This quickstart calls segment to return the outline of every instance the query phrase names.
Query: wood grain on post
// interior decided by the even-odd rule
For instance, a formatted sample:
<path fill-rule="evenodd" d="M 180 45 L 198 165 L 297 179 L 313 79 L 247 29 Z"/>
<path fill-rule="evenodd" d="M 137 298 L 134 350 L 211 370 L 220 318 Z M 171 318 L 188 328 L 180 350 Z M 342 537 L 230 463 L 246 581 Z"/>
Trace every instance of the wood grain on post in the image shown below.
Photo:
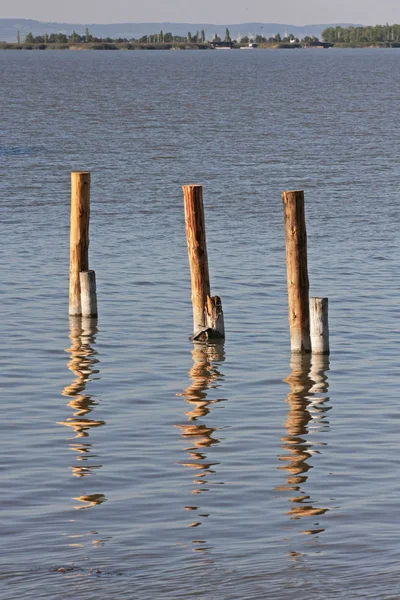
<path fill-rule="evenodd" d="M 73 172 L 71 175 L 71 217 L 70 240 L 70 271 L 69 294 L 69 315 L 73 316 L 77 316 L 81 315 L 80 271 L 87 271 L 89 267 L 88 259 L 89 241 L 90 196 L 90 173 L 86 172 Z"/>
<path fill-rule="evenodd" d="M 90 270 L 80 272 L 81 305 L 81 311 L 82 317 L 98 317 L 97 303 L 96 282 L 95 271 Z"/>
<path fill-rule="evenodd" d="M 202 185 L 183 185 L 186 232 L 191 280 L 193 315 L 193 330 L 194 334 L 207 327 L 206 320 L 206 313 L 207 299 L 210 295 L 210 288 L 206 240 L 205 224 L 202 189 Z"/>
<path fill-rule="evenodd" d="M 286 246 L 286 253 L 288 296 L 289 319 L 292 353 L 307 353 L 311 351 L 309 316 L 309 284 L 307 260 L 307 241 L 304 206 L 304 191 L 284 191 L 282 196 L 284 211 L 284 219 Z"/>
<path fill-rule="evenodd" d="M 310 298 L 310 326 L 311 346 L 313 354 L 327 355 L 330 353 L 329 342 L 328 308 L 328 298 Z"/>

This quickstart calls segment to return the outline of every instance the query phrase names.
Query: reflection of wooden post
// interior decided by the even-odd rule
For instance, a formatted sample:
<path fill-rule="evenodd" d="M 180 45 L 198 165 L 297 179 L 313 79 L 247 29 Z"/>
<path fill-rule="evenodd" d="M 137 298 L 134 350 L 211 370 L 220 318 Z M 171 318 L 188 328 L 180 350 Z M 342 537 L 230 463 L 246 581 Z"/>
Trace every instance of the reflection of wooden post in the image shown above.
<path fill-rule="evenodd" d="M 311 351 L 309 319 L 309 284 L 307 262 L 307 242 L 304 205 L 304 191 L 284 191 L 282 196 L 284 211 L 284 218 L 286 245 L 286 254 L 290 332 L 291 338 L 291 352 L 296 353 L 307 353 Z"/>
<path fill-rule="evenodd" d="M 327 393 L 329 387 L 328 380 L 326 373 L 329 369 L 330 362 L 329 361 L 329 357 L 325 355 L 313 353 L 312 358 L 312 363 L 310 373 L 310 379 L 314 382 L 312 388 L 309 390 L 314 394 L 323 394 Z"/>
<path fill-rule="evenodd" d="M 81 303 L 82 317 L 98 317 L 97 308 L 96 279 L 94 270 L 80 272 Z"/>
<path fill-rule="evenodd" d="M 318 404 L 313 406 L 313 381 L 310 376 L 310 370 L 311 358 L 310 354 L 297 354 L 292 355 L 290 365 L 292 370 L 289 376 L 284 380 L 290 385 L 291 391 L 288 395 L 289 410 L 286 423 L 287 435 L 282 438 L 283 443 L 282 447 L 287 453 L 280 456 L 280 460 L 285 461 L 285 465 L 281 468 L 287 471 L 287 485 L 276 488 L 294 492 L 294 496 L 289 499 L 291 506 L 290 510 L 285 513 L 292 519 L 299 519 L 305 517 L 324 515 L 330 508 L 314 506 L 310 497 L 303 492 L 301 487 L 308 479 L 307 473 L 313 467 L 307 462 L 312 458 L 313 450 L 312 437 L 308 438 L 309 434 L 315 431 L 318 421 L 313 419 L 312 411 L 321 413 L 323 409 L 317 407 L 322 400 L 318 398 Z M 324 531 L 324 529 L 308 529 L 302 532 L 309 535 Z M 321 356 L 315 356 L 315 370 L 318 362 L 328 360 Z M 318 375 L 321 380 L 324 376 L 324 371 L 319 371 Z M 310 428 L 309 423 L 313 423 L 313 429 Z"/>
<path fill-rule="evenodd" d="M 326 355 L 330 353 L 329 344 L 328 308 L 328 298 L 310 298 L 310 329 L 312 352 L 314 354 L 319 354 Z"/>
<path fill-rule="evenodd" d="M 71 175 L 71 218 L 70 241 L 70 274 L 69 297 L 69 315 L 74 316 L 81 315 L 80 271 L 88 271 L 89 228 L 90 208 L 90 173 L 86 172 L 73 172 Z"/>
<path fill-rule="evenodd" d="M 193 316 L 193 327 L 194 339 L 204 334 L 205 337 L 224 337 L 224 329 L 222 307 L 220 297 L 210 297 L 210 287 L 207 252 L 202 189 L 202 185 L 183 185 L 186 233 L 191 279 Z"/>

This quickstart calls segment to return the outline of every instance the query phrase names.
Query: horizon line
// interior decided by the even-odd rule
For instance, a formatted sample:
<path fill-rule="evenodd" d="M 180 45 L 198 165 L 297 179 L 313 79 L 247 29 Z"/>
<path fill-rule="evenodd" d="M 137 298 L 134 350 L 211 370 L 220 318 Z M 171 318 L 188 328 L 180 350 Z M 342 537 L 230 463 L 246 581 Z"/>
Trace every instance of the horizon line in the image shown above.
<path fill-rule="evenodd" d="M 354 25 L 357 23 L 342 21 L 335 21 L 328 23 L 305 23 L 301 24 L 291 23 L 262 21 L 252 20 L 254 21 L 232 22 L 218 22 L 184 21 L 131 21 L 91 22 L 77 22 L 58 20 L 42 20 L 37 18 L 27 17 L 0 17 L 0 20 L 24 20 L 35 21 L 40 23 L 51 24 L 53 23 L 69 25 L 121 25 L 132 24 L 136 25 L 149 24 L 159 24 L 184 25 L 182 24 L 195 25 L 199 24 L 204 25 L 229 25 L 234 26 L 252 24 L 266 24 L 282 26 L 287 25 L 291 25 L 296 27 L 300 27 L 324 25 L 332 25 L 340 23 Z M 363 26 L 373 26 L 371 25 L 367 25 L 363 24 Z"/>

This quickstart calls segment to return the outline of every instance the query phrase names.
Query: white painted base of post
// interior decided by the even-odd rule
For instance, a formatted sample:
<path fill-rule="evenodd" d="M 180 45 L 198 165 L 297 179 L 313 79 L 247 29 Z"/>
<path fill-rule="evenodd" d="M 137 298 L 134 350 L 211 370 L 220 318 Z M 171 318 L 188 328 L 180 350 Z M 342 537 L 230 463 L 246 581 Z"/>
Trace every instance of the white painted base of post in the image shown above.
<path fill-rule="evenodd" d="M 81 301 L 81 313 L 82 317 L 98 317 L 97 303 L 96 282 L 95 271 L 91 270 L 80 272 Z"/>
<path fill-rule="evenodd" d="M 329 342 L 328 308 L 328 298 L 310 298 L 310 328 L 311 348 L 313 354 L 327 355 L 330 353 Z"/>

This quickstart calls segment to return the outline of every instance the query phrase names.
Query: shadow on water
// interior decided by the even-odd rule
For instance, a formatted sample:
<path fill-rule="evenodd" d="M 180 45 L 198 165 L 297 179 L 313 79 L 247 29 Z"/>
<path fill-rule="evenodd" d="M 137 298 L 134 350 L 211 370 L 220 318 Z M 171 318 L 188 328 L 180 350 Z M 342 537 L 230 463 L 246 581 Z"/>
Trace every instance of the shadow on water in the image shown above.
<path fill-rule="evenodd" d="M 210 389 L 218 389 L 224 377 L 219 367 L 225 360 L 224 345 L 220 344 L 194 342 L 192 353 L 193 365 L 188 374 L 192 382 L 185 390 L 177 395 L 183 397 L 189 406 L 189 410 L 185 414 L 189 421 L 182 425 L 175 425 L 181 430 L 181 435 L 189 445 L 185 449 L 188 459 L 179 463 L 194 472 L 193 488 L 190 494 L 198 496 L 209 491 L 212 485 L 223 484 L 213 480 L 216 472 L 215 467 L 220 463 L 210 460 L 212 447 L 220 443 L 217 434 L 219 427 L 209 426 L 199 421 L 211 414 L 213 406 L 226 400 L 221 398 L 213 399 L 208 398 Z M 200 499 L 192 504 L 185 506 L 185 510 L 190 511 L 195 517 L 188 526 L 195 528 L 201 526 L 203 519 L 207 518 L 210 514 L 202 512 Z M 194 545 L 194 551 L 205 553 L 208 549 L 205 540 L 196 539 L 191 541 Z"/>
<path fill-rule="evenodd" d="M 292 520 L 318 517 L 326 513 L 330 508 L 316 506 L 310 496 L 305 490 L 309 476 L 308 471 L 313 468 L 309 461 L 313 456 L 320 453 L 319 449 L 327 443 L 315 441 L 315 434 L 326 432 L 329 428 L 327 414 L 331 407 L 327 405 L 330 398 L 326 395 L 328 390 L 328 379 L 326 373 L 329 369 L 329 358 L 325 356 L 312 356 L 312 365 L 310 355 L 291 355 L 291 373 L 284 381 L 288 383 L 291 390 L 286 399 L 289 406 L 285 427 L 288 433 L 281 439 L 283 452 L 279 457 L 285 464 L 279 468 L 287 472 L 287 483 L 274 489 L 281 491 L 287 491 L 293 494 L 288 501 L 293 505 L 285 514 Z M 325 530 L 318 522 L 314 522 L 311 528 L 307 528 L 303 533 L 309 535 L 321 533 Z"/>
<path fill-rule="evenodd" d="M 99 374 L 97 352 L 94 348 L 97 331 L 97 319 L 70 317 L 70 347 L 65 350 L 71 355 L 67 366 L 76 378 L 71 384 L 65 387 L 62 393 L 69 399 L 67 406 L 73 410 L 73 416 L 57 423 L 72 429 L 75 435 L 70 440 L 69 447 L 75 453 L 76 463 L 70 467 L 73 475 L 80 478 L 86 477 L 95 473 L 102 465 L 96 461 L 96 455 L 93 451 L 93 444 L 88 441 L 90 429 L 105 425 L 105 421 L 89 418 L 98 403 L 90 394 L 85 393 L 88 382 L 99 378 Z M 81 503 L 73 508 L 78 509 L 90 508 L 106 501 L 104 494 L 83 494 L 73 499 Z"/>

